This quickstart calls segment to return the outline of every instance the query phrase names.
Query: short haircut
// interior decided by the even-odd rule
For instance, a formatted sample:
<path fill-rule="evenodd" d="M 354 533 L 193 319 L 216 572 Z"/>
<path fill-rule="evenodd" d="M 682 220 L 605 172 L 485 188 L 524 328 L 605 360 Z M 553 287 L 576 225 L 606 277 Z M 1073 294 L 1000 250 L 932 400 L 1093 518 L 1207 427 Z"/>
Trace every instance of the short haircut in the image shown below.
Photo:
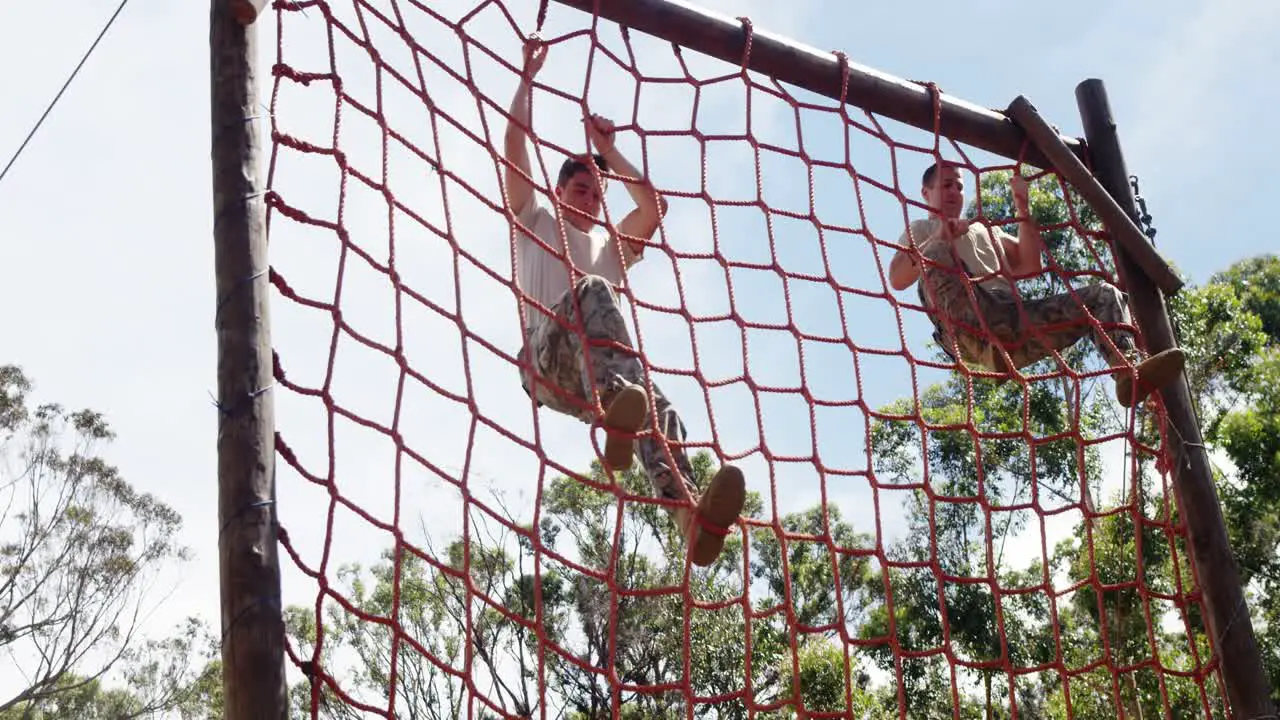
<path fill-rule="evenodd" d="M 569 157 L 563 162 L 558 175 L 557 187 L 562 187 L 575 175 L 579 172 L 589 170 L 586 163 L 587 155 Z M 609 169 L 606 161 L 602 155 L 597 153 L 592 153 L 589 157 L 594 160 L 595 165 L 602 171 L 608 171 Z"/>
<path fill-rule="evenodd" d="M 932 184 L 937 172 L 941 168 L 959 168 L 962 166 L 957 163 L 949 161 L 941 161 L 930 165 L 924 172 L 922 176 L 922 187 L 927 187 Z"/>

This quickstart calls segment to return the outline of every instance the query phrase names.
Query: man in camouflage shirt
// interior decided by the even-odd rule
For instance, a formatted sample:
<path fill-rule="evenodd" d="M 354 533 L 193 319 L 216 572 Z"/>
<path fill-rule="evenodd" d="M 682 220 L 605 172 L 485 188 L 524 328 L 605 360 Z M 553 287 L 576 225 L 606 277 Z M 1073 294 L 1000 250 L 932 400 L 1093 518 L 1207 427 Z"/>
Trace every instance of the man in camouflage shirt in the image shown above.
<path fill-rule="evenodd" d="M 931 209 L 930 217 L 913 221 L 899 240 L 900 247 L 890 264 L 890 284 L 898 291 L 921 279 L 919 294 L 923 305 L 929 309 L 939 343 L 965 363 L 998 372 L 1020 369 L 1069 347 L 1088 334 L 1112 367 L 1118 401 L 1127 408 L 1142 402 L 1150 393 L 1167 385 L 1183 370 L 1184 356 L 1179 348 L 1170 349 L 1144 360 L 1134 341 L 1125 295 L 1106 281 L 1075 288 L 1073 292 L 1030 301 L 1015 302 L 1015 279 L 1043 271 L 1041 234 L 1030 216 L 1027 181 L 1016 173 L 1010 183 L 1019 224 L 1017 238 L 999 228 L 963 219 L 964 183 L 958 167 L 945 163 L 931 165 L 922 176 L 922 196 Z M 925 260 L 923 272 L 912 248 Z"/>
<path fill-rule="evenodd" d="M 567 159 L 558 173 L 554 211 L 539 203 L 526 176 L 531 176 L 526 130 L 530 125 L 530 81 L 544 63 L 546 48 L 534 40 L 526 45 L 524 71 L 511 107 L 505 141 L 507 201 L 518 221 L 516 250 L 517 281 L 523 295 L 535 302 L 521 301 L 526 330 L 522 374 L 523 387 L 541 404 L 590 423 L 600 420 L 606 432 L 604 464 L 613 471 L 631 467 L 637 437 L 642 464 L 658 496 L 675 504 L 665 506 L 687 538 L 692 562 L 705 567 L 719 556 L 730 526 L 738 519 L 746 498 L 742 471 L 730 465 L 722 466 L 697 504 L 692 469 L 682 446 L 686 432 L 674 407 L 655 385 L 652 397 L 657 433 L 644 430 L 650 415 L 644 368 L 636 355 L 618 302 L 617 289 L 625 284 L 625 270 L 643 258 L 644 241 L 653 237 L 667 204 L 614 145 L 614 125 L 595 114 L 585 119 L 587 134 L 599 154 Z M 604 183 L 600 170 L 621 175 L 636 206 L 615 228 L 600 224 Z"/>

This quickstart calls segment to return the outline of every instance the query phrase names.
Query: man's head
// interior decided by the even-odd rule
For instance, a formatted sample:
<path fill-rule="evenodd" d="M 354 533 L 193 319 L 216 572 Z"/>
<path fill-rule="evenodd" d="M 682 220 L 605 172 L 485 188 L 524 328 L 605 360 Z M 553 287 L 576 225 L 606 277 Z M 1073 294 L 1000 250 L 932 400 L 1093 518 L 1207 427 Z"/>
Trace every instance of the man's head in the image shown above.
<path fill-rule="evenodd" d="M 922 175 L 922 195 L 934 213 L 945 219 L 961 217 L 964 207 L 964 182 L 959 167 L 951 163 L 941 162 L 930 166 Z"/>
<path fill-rule="evenodd" d="M 591 226 L 591 219 L 598 217 L 601 212 L 604 186 L 607 180 L 595 172 L 587 162 L 591 160 L 599 171 L 608 171 L 607 163 L 601 154 L 592 154 L 588 156 L 569 157 L 562 165 L 559 173 L 555 190 L 557 198 L 560 202 L 585 214 L 585 218 L 569 212 L 565 217 L 573 226 L 585 231 Z"/>

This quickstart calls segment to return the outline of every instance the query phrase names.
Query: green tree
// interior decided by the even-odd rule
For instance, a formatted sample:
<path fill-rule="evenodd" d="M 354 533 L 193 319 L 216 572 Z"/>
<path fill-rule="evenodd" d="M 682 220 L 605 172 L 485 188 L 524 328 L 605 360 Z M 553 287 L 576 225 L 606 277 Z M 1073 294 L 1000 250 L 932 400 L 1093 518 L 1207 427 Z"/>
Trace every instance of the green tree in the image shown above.
<path fill-rule="evenodd" d="M 730 537 L 718 562 L 704 569 L 686 565 L 683 541 L 662 507 L 639 499 L 649 494 L 648 481 L 636 469 L 617 476 L 618 489 L 627 500 L 621 507 L 611 481 L 596 464 L 584 479 L 559 477 L 544 489 L 538 535 L 541 541 L 541 571 L 534 576 L 532 528 L 489 535 L 475 522 L 469 543 L 455 538 L 441 554 L 401 552 L 398 583 L 400 642 L 396 688 L 398 717 L 451 718 L 463 711 L 467 688 L 460 674 L 470 657 L 471 683 L 503 714 L 537 717 L 544 702 L 550 715 L 584 719 L 611 716 L 616 702 L 633 719 L 685 717 L 688 699 L 681 688 L 722 701 L 694 705 L 696 717 L 745 718 L 751 705 L 776 708 L 759 717 L 794 717 L 800 712 L 872 707 L 866 677 L 832 640 L 840 632 L 839 624 L 803 638 L 793 638 L 776 607 L 786 594 L 777 538 L 763 528 L 750 533 L 758 555 L 749 571 L 744 565 L 742 537 Z M 373 706 L 385 706 L 393 637 L 386 627 L 359 614 L 390 618 L 397 581 L 393 554 L 388 553 L 368 572 L 351 567 L 342 573 L 343 596 L 360 614 L 332 605 L 326 612 L 322 664 L 327 680 L 316 685 L 322 717 L 349 718 L 353 707 L 337 698 L 335 687 Z M 788 545 L 793 600 L 802 606 L 799 615 L 805 622 L 820 622 L 836 593 L 830 562 L 797 542 Z M 304 658 L 314 656 L 314 611 L 295 608 L 288 615 L 294 643 Z M 841 584 L 853 592 L 864 581 L 866 558 L 840 562 Z M 781 519 L 788 532 L 814 531 L 822 513 L 814 510 Z M 709 454 L 694 456 L 695 482 L 704 487 L 715 470 Z M 836 511 L 830 514 L 833 539 L 851 545 L 856 536 Z M 293 690 L 295 707 L 309 714 L 312 690 L 304 685 Z M 762 507 L 758 495 L 748 498 L 746 515 L 758 518 Z M 611 669 L 625 689 L 617 689 L 602 669 Z M 344 672 L 337 663 L 344 654 L 352 658 Z M 754 607 L 750 627 L 744 607 Z"/>
<path fill-rule="evenodd" d="M 440 720 L 466 715 L 468 680 L 461 675 L 470 664 L 470 682 L 505 712 L 528 717 L 538 706 L 539 696 L 530 676 L 537 662 L 529 653 L 536 645 L 533 627 L 508 618 L 498 608 L 508 609 L 527 622 L 532 618 L 521 596 L 521 577 L 501 542 L 468 544 L 459 540 L 449 543 L 438 560 L 431 551 L 421 554 L 409 549 L 386 549 L 368 572 L 355 565 L 340 569 L 339 579 L 345 601 L 358 612 L 350 612 L 340 603 L 328 603 L 324 616 L 324 638 L 317 653 L 315 609 L 294 607 L 286 611 L 286 626 L 301 656 L 313 663 L 315 683 L 302 682 L 290 692 L 295 709 L 310 716 L 313 691 L 322 718 L 360 717 L 359 708 L 348 704 L 348 696 L 373 707 L 386 707 L 392 686 L 392 658 L 395 654 L 394 690 L 398 717 Z M 399 630 L 371 620 L 369 616 L 394 620 Z M 544 581 L 544 589 L 556 584 Z"/>
<path fill-rule="evenodd" d="M 1273 254 L 1265 254 L 1237 262 L 1211 277 L 1207 285 L 1229 287 L 1235 291 L 1245 309 L 1261 321 L 1262 330 L 1272 343 L 1280 341 L 1280 258 Z"/>
<path fill-rule="evenodd" d="M 578 657 L 598 668 L 613 660 L 623 682 L 643 686 L 684 685 L 686 649 L 688 654 L 688 686 L 696 696 L 726 699 L 693 707 L 696 717 L 747 718 L 750 705 L 776 709 L 755 714 L 760 718 L 789 718 L 808 712 L 843 712 L 871 707 L 865 672 L 833 641 L 847 634 L 846 619 L 858 617 L 861 601 L 856 597 L 866 580 L 868 559 L 830 550 L 867 545 L 867 539 L 842 520 L 838 508 L 816 508 L 778 518 L 782 534 L 759 526 L 749 533 L 752 562 L 745 568 L 743 538 L 732 534 L 715 564 L 704 568 L 686 567 L 683 539 L 663 508 L 653 503 L 627 502 L 615 560 L 610 516 L 617 513 L 616 496 L 570 478 L 559 478 L 545 496 L 542 532 L 546 544 L 558 549 L 562 535 L 571 537 L 574 552 L 591 568 L 603 571 L 613 566 L 614 587 L 628 592 L 617 597 L 613 642 L 600 620 L 610 616 L 613 595 L 605 584 L 587 581 L 578 573 L 567 594 L 574 609 L 572 620 L 586 635 L 588 652 Z M 609 714 L 611 696 L 602 678 L 572 662 L 561 662 L 556 673 L 561 693 L 583 720 Z M 687 702 L 680 691 L 622 694 L 623 706 L 633 718 L 683 718 Z M 703 452 L 692 457 L 695 485 L 704 489 L 715 471 L 710 454 Z M 634 469 L 620 477 L 621 491 L 632 497 L 648 495 L 648 481 Z M 743 516 L 758 522 L 763 508 L 758 494 L 749 493 Z M 591 475 L 594 486 L 608 486 L 597 466 Z M 837 614 L 838 597 L 844 600 L 847 618 Z M 656 548 L 646 552 L 645 540 L 653 540 Z M 750 622 L 742 610 L 750 606 Z"/>
<path fill-rule="evenodd" d="M 1225 458 L 1216 468 L 1219 494 L 1232 547 L 1249 594 L 1255 627 L 1273 691 L 1273 700 L 1280 702 L 1280 567 L 1280 256 L 1265 255 L 1240 261 L 1212 276 L 1206 286 L 1178 294 L 1170 304 L 1183 344 L 1191 348 L 1189 372 L 1211 457 Z"/>
<path fill-rule="evenodd" d="M 194 712 L 187 704 L 191 684 L 211 649 L 203 624 L 190 619 L 166 639 L 143 638 L 138 624 L 147 610 L 155 579 L 162 570 L 188 557 L 175 540 L 182 521 L 174 510 L 149 494 L 139 493 L 98 453 L 114 436 L 104 416 L 91 410 L 69 411 L 57 404 L 30 405 L 31 382 L 18 366 L 0 366 L 0 596 L 0 649 L 15 662 L 5 679 L 18 682 L 16 692 L 0 701 L 0 718 L 112 718 L 155 717 L 167 712 Z"/>
<path fill-rule="evenodd" d="M 1030 669 L 1052 660 L 1054 650 L 1045 592 L 1035 589 L 1043 584 L 1041 566 L 1016 570 L 1004 558 L 1005 549 L 1025 530 L 1030 514 L 1023 509 L 1038 495 L 1055 504 L 1080 503 L 1082 478 L 1097 478 L 1101 464 L 1096 452 L 1079 452 L 1075 440 L 1061 435 L 1070 422 L 1087 432 L 1102 423 L 1096 404 L 1086 405 L 1086 412 L 1074 418 L 1054 383 L 1033 383 L 1025 388 L 955 376 L 921 394 L 919 412 L 925 428 L 906 422 L 880 422 L 873 424 L 871 446 L 878 479 L 890 486 L 916 487 L 907 506 L 907 532 L 887 553 L 891 566 L 869 618 L 859 631 L 863 639 L 877 641 L 870 651 L 878 667 L 900 678 L 906 711 L 915 717 L 951 716 L 951 682 L 943 657 L 944 650 L 967 663 L 980 664 L 981 705 L 988 718 L 1015 702 L 1024 710 L 1041 702 L 1039 687 L 1019 686 L 1020 697 L 1011 699 L 1005 669 Z M 881 410 L 888 415 L 912 415 L 914 402 L 905 398 Z M 935 653 L 921 659 L 903 658 L 903 653 Z"/>
<path fill-rule="evenodd" d="M 1092 667 L 1056 687 L 1049 701 L 1049 718 L 1111 718 L 1123 711 L 1126 717 L 1208 717 L 1206 702 L 1213 717 L 1223 717 L 1220 697 L 1201 698 L 1198 683 L 1175 674 L 1153 671 L 1158 666 L 1178 670 L 1201 670 L 1209 655 L 1203 631 L 1197 627 L 1189 639 L 1176 613 L 1164 613 L 1159 598 L 1180 595 L 1176 579 L 1190 577 L 1191 570 L 1183 547 L 1175 559 L 1164 525 L 1157 523 L 1164 510 L 1139 497 L 1115 498 L 1118 510 L 1078 525 L 1073 536 L 1058 544 L 1053 563 L 1063 576 L 1088 580 L 1057 606 L 1061 631 L 1072 642 L 1064 642 L 1062 649 L 1066 666 L 1077 671 Z M 1189 642 L 1195 644 L 1201 662 L 1195 662 Z M 1107 666 L 1134 669 L 1116 674 Z M 1177 630 L 1166 630 L 1172 619 Z M 1067 712 L 1068 689 L 1072 712 Z"/>
<path fill-rule="evenodd" d="M 191 618 L 175 635 L 159 640 L 149 639 L 128 650 L 113 669 L 111 683 L 99 678 L 88 678 L 73 672 L 63 675 L 58 682 L 59 691 L 16 703 L 0 712 L 0 720 L 161 720 L 167 718 L 182 720 L 222 720 L 220 665 L 213 659 L 217 652 L 216 642 L 202 622 Z"/>
<path fill-rule="evenodd" d="M 751 534 L 751 573 L 755 581 L 754 615 L 758 617 L 753 642 L 762 647 L 761 660 L 769 663 L 754 684 L 771 703 L 787 703 L 780 716 L 790 718 L 802 712 L 857 712 L 859 717 L 880 717 L 869 713 L 877 712 L 862 652 L 844 650 L 843 639 L 857 633 L 878 578 L 873 568 L 874 543 L 868 533 L 858 532 L 845 520 L 839 507 L 816 505 L 804 511 L 779 517 L 780 534 L 772 528 L 758 527 Z"/>

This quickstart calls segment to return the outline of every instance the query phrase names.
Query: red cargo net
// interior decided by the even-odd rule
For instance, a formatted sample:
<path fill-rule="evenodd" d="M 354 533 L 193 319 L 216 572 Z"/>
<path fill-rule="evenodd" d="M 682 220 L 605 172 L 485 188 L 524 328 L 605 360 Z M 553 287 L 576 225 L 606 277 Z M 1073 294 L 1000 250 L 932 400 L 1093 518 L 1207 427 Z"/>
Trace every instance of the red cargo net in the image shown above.
<path fill-rule="evenodd" d="M 269 193 L 281 543 L 286 552 L 284 590 L 294 708 L 315 717 L 1221 717 L 1222 692 L 1159 439 L 1159 404 L 1124 410 L 1089 340 L 1009 376 L 959 365 L 932 342 L 933 327 L 916 291 L 891 289 L 888 268 L 908 221 L 924 217 L 920 173 L 940 156 L 962 164 L 975 220 L 1014 231 L 1008 173 L 1032 177 L 1034 212 L 1046 239 L 1045 273 L 1021 282 L 1023 299 L 1117 278 L 1098 222 L 1060 180 L 765 78 L 741 67 L 696 55 L 574 10 L 513 0 L 276 2 Z M 724 462 L 742 468 L 751 495 L 718 560 L 704 569 L 687 563 L 683 543 L 639 468 L 615 475 L 599 467 L 600 430 L 534 403 L 520 385 L 522 331 L 514 269 L 517 222 L 503 195 L 503 139 L 527 30 L 538 27 L 549 53 L 534 85 L 530 150 L 535 191 L 546 202 L 562 159 L 585 149 L 584 114 L 595 111 L 616 121 L 618 145 L 671 206 L 619 294 L 638 355 L 683 417 L 699 486 Z M 632 207 L 621 182 L 610 182 L 604 217 L 614 223 Z"/>

